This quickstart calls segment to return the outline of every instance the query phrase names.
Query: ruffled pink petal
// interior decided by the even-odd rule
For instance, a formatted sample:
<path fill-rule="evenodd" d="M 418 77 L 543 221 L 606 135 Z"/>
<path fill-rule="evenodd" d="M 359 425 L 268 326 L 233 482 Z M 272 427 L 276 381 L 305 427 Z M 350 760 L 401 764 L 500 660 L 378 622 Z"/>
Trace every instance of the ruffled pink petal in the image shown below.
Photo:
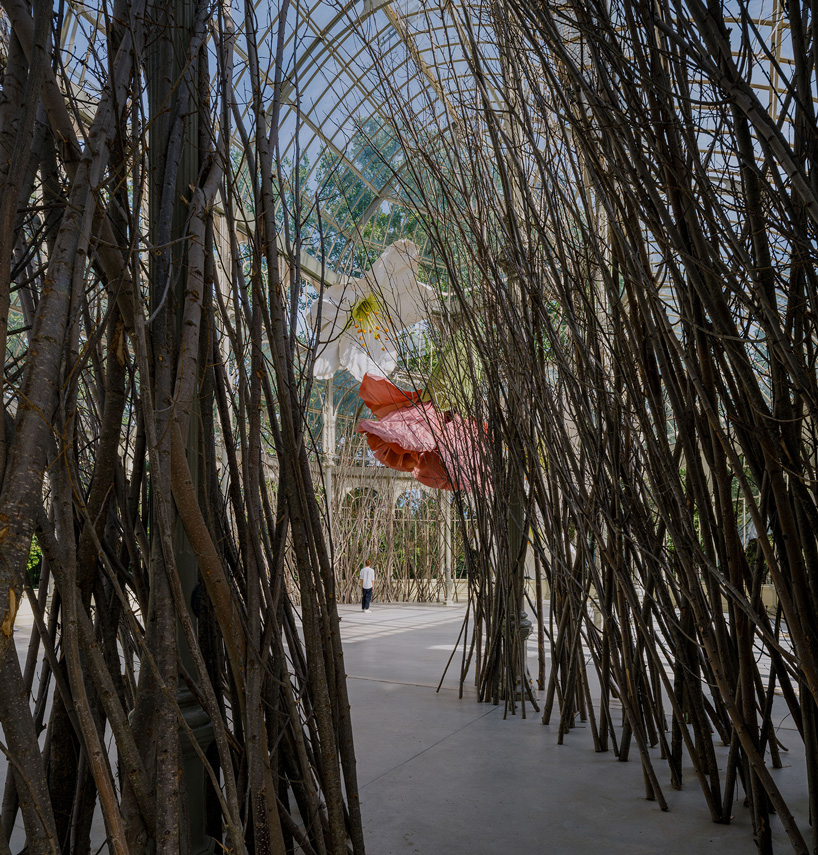
<path fill-rule="evenodd" d="M 419 453 L 417 465 L 412 471 L 413 477 L 422 484 L 431 488 L 451 491 L 454 489 L 443 466 L 439 455 L 436 451 Z"/>
<path fill-rule="evenodd" d="M 411 472 L 418 464 L 418 453 L 406 451 L 374 434 L 366 434 L 367 443 L 378 461 L 388 467 L 398 471 Z"/>
<path fill-rule="evenodd" d="M 441 433 L 443 427 L 441 418 L 431 403 L 391 411 L 378 421 L 364 420 L 356 427 L 359 433 L 376 436 L 395 447 L 414 452 L 430 451 L 435 448 L 437 435 Z"/>
<path fill-rule="evenodd" d="M 485 489 L 488 482 L 486 477 L 484 459 L 485 455 L 484 434 L 473 419 L 465 420 L 456 415 L 445 424 L 442 434 L 438 438 L 438 451 L 441 463 L 454 488 L 470 492 L 479 489 Z"/>
<path fill-rule="evenodd" d="M 371 412 L 378 418 L 382 418 L 391 412 L 419 403 L 420 393 L 416 391 L 411 392 L 402 390 L 383 377 L 378 377 L 368 373 L 364 375 L 360 386 L 359 395 Z"/>

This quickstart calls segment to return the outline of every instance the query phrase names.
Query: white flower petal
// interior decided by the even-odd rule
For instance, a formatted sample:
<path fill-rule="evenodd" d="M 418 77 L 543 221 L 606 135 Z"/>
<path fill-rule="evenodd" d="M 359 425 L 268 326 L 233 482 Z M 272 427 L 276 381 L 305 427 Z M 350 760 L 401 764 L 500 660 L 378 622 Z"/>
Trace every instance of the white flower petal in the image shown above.
<path fill-rule="evenodd" d="M 354 304 L 355 290 L 344 286 L 334 286 L 325 291 L 321 300 L 317 299 L 310 305 L 307 316 L 308 322 L 311 328 L 315 329 L 319 306 L 321 307 L 321 323 L 322 331 L 328 327 L 336 327 L 340 322 L 342 330 L 347 323 L 350 309 Z"/>
<path fill-rule="evenodd" d="M 392 327 L 396 330 L 412 325 L 428 315 L 430 305 L 434 297 L 434 289 L 418 281 L 419 251 L 415 244 L 407 240 L 400 240 L 386 249 L 360 282 L 371 288 L 377 296 L 386 314 L 391 320 Z"/>
<path fill-rule="evenodd" d="M 393 326 L 397 329 L 408 327 L 429 316 L 431 307 L 435 298 L 435 291 L 430 287 L 416 280 L 408 287 L 400 287 L 400 283 L 385 287 L 382 291 L 382 299 L 386 306 L 388 314 L 391 318 Z"/>
<path fill-rule="evenodd" d="M 314 365 L 314 379 L 328 379 L 332 377 L 340 365 L 340 342 L 344 339 L 344 335 L 330 342 L 319 346 Z"/>
<path fill-rule="evenodd" d="M 397 368 L 397 352 L 395 347 L 387 342 L 382 344 L 379 340 L 375 340 L 373 334 L 364 334 L 364 343 L 351 332 L 347 332 L 341 338 L 339 345 L 339 357 L 341 365 L 359 380 L 363 380 L 364 374 L 368 372 L 380 377 L 386 377 Z"/>
<path fill-rule="evenodd" d="M 323 298 L 324 302 L 343 309 L 349 310 L 360 297 L 359 289 L 356 280 L 352 279 L 326 288 L 323 294 Z"/>
<path fill-rule="evenodd" d="M 407 240 L 399 240 L 385 249 L 363 278 L 371 288 L 383 287 L 385 283 L 394 280 L 408 278 L 416 281 L 419 267 L 419 250 L 415 244 Z"/>

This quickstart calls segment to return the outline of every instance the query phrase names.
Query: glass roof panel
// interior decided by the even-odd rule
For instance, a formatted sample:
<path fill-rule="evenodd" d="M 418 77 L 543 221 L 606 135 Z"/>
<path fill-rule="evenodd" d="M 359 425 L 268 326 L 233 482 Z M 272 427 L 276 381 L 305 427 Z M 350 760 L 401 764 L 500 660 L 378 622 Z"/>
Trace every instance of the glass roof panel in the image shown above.
<path fill-rule="evenodd" d="M 488 77 L 499 76 L 500 65 L 490 17 L 466 0 L 441 5 L 415 0 L 294 0 L 285 23 L 283 56 L 286 69 L 279 129 L 280 148 L 294 176 L 297 165 L 304 194 L 321 205 L 324 234 L 323 245 L 316 232 L 305 237 L 312 253 L 327 252 L 330 265 L 342 264 L 351 257 L 350 244 L 370 244 L 373 251 L 400 236 L 423 238 L 418 221 L 407 213 L 404 180 L 408 170 L 390 120 L 394 106 L 405 106 L 406 114 L 423 117 L 425 128 L 444 137 L 438 141 L 443 156 L 447 135 L 456 133 L 446 119 L 462 105 L 475 102 L 475 87 L 468 63 L 461 50 L 458 32 L 466 22 L 479 46 Z M 781 77 L 791 66 L 791 43 L 779 0 L 751 0 L 746 4 L 756 23 L 751 32 L 735 26 L 731 35 L 736 52 L 741 38 L 749 38 L 752 79 L 763 106 L 773 104 L 773 115 L 787 108 L 779 90 Z M 70 62 L 67 69 L 80 105 L 96 100 L 105 70 L 102 0 L 66 0 L 61 36 Z M 256 0 L 254 7 L 257 48 L 262 68 L 262 103 L 272 109 L 274 55 L 280 5 L 274 0 Z M 239 109 L 249 135 L 253 133 L 251 112 L 246 108 L 251 99 L 243 2 L 231 0 L 237 37 L 234 82 Z M 714 170 L 729 168 L 732 152 L 720 150 L 720 116 L 706 107 L 718 100 L 695 81 L 691 81 L 693 98 L 701 98 L 701 147 L 709 152 Z M 402 105 L 386 104 L 380 82 L 385 73 L 401 96 Z M 792 136 L 790 123 L 781 121 L 783 135 Z M 502 110 L 498 92 L 488 91 Z M 317 230 L 317 217 L 313 216 L 310 226 Z"/>

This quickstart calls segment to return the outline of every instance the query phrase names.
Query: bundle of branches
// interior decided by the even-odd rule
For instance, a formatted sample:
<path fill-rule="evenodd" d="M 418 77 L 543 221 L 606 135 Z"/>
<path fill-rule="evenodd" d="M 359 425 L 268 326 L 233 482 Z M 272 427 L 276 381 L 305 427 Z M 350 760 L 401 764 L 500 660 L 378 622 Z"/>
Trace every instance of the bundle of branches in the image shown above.
<path fill-rule="evenodd" d="M 109 848 L 118 853 L 210 851 L 205 832 L 233 852 L 364 853 L 353 747 L 332 572 L 305 448 L 303 415 L 310 391 L 309 368 L 296 347 L 302 192 L 285 184 L 278 139 L 286 32 L 295 25 L 285 1 L 272 19 L 272 53 L 258 50 L 255 10 L 248 1 L 237 27 L 230 4 L 118 2 L 98 9 L 105 26 L 74 37 L 86 64 L 62 51 L 63 14 L 52 19 L 51 6 L 7 0 L 3 5 L 11 27 L 0 104 L 0 352 L 5 354 L 0 420 L 0 715 L 10 772 L 4 783 L 0 853 L 7 853 L 17 814 L 22 812 L 28 853 L 88 853 L 95 805 L 100 806 Z M 21 598 L 27 594 L 36 625 L 21 672 L 12 633 Z M 25 579 L 34 534 L 44 557 L 37 593 Z M 288 596 L 287 576 L 299 589 L 300 615 Z M 266 456 L 277 459 L 278 482 L 269 484 Z M 245 59 L 234 74 L 234 49 Z"/>
<path fill-rule="evenodd" d="M 553 655 L 543 714 L 547 723 L 558 700 L 560 741 L 577 716 L 590 719 L 595 746 L 626 759 L 635 740 L 645 774 L 646 795 L 666 808 L 652 747 L 658 746 L 673 787 L 681 787 L 685 750 L 714 821 L 728 824 L 739 781 L 751 809 L 758 851 L 772 852 L 771 812 L 776 812 L 796 853 L 817 851 L 817 831 L 808 845 L 769 768 L 781 765 L 772 716 L 778 690 L 804 744 L 811 817 L 818 816 L 817 660 L 818 570 L 816 467 L 816 225 L 815 20 L 802 4 L 775 5 L 772 19 L 758 23 L 740 1 L 730 14 L 714 3 L 540 3 L 496 0 L 430 8 L 401 26 L 434 57 L 409 50 L 409 66 L 432 81 L 424 100 L 413 75 L 372 48 L 405 157 L 404 188 L 420 209 L 471 347 L 462 362 L 479 386 L 472 410 L 489 425 L 494 493 L 471 498 L 470 555 L 478 669 L 481 699 L 527 685 L 522 647 L 522 558 L 528 538 L 551 588 L 550 618 L 533 603 Z M 776 603 L 769 614 L 761 595 L 770 579 Z M 613 699 L 622 706 L 622 725 L 614 723 Z M 601 695 L 598 710 L 591 702 L 596 679 Z M 720 762 L 714 738 L 730 748 Z"/>

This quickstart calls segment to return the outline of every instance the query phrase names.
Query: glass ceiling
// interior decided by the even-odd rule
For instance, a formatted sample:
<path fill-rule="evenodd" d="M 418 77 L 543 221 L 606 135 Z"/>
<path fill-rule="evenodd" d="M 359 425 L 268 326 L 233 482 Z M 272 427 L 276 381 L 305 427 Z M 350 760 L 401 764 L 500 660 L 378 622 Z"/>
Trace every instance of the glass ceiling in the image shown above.
<path fill-rule="evenodd" d="M 407 205 L 404 154 L 396 139 L 378 79 L 386 73 L 413 113 L 429 116 L 429 126 L 446 129 L 453 110 L 450 100 L 468 97 L 470 73 L 459 48 L 455 16 L 468 14 L 488 68 L 497 67 L 494 41 L 469 2 L 441 4 L 445 12 L 419 0 L 300 0 L 291 4 L 285 27 L 285 79 L 279 138 L 282 153 L 293 183 L 297 173 L 306 209 L 320 204 L 323 248 L 328 266 L 338 272 L 357 272 L 363 262 L 400 237 L 414 239 L 424 254 L 428 247 L 421 220 Z M 78 103 L 95 103 L 100 88 L 95 72 L 104 66 L 104 19 L 99 1 L 67 0 L 61 34 Z M 792 64 L 786 19 L 780 0 L 753 0 L 750 10 L 755 19 L 759 48 L 751 79 L 775 117 L 780 94 L 775 91 L 781 70 Z M 244 7 L 240 0 L 232 0 L 232 14 L 237 33 L 234 85 L 240 113 L 250 137 L 253 133 L 244 18 Z M 255 11 L 260 64 L 267 71 L 265 101 L 272 104 L 275 39 L 279 4 L 270 0 L 256 0 Z M 308 253 L 320 257 L 319 217 L 312 210 L 303 239 Z"/>
<path fill-rule="evenodd" d="M 355 272 L 363 257 L 354 247 L 367 246 L 370 259 L 399 237 L 414 239 L 424 252 L 427 243 L 419 219 L 407 209 L 401 183 L 404 176 L 403 155 L 393 133 L 379 89 L 379 73 L 388 73 L 393 84 L 398 83 L 408 105 L 422 105 L 437 127 L 446 127 L 446 92 L 457 90 L 451 75 L 458 73 L 460 87 L 467 71 L 465 61 L 457 53 L 456 38 L 450 38 L 453 22 L 449 13 L 431 13 L 420 0 L 353 0 L 344 3 L 325 0 L 303 0 L 291 6 L 286 25 L 285 61 L 286 71 L 279 135 L 282 154 L 294 178 L 298 162 L 301 192 L 307 206 L 319 201 L 327 264 L 336 271 Z M 92 107 L 99 98 L 100 82 L 95 71 L 104 65 L 104 18 L 99 4 L 67 0 L 62 35 L 67 73 L 75 87 L 76 102 Z M 237 32 L 234 85 L 241 116 L 250 137 L 253 133 L 249 75 L 242 3 L 233 0 L 233 17 Z M 267 69 L 265 100 L 272 104 L 277 3 L 261 0 L 254 4 L 261 69 Z M 309 217 L 304 243 L 309 253 L 321 255 L 317 216 Z"/>
<path fill-rule="evenodd" d="M 405 176 L 402 151 L 389 120 L 390 111 L 383 101 L 378 77 L 387 73 L 408 104 L 432 105 L 436 126 L 445 126 L 447 83 L 441 74 L 452 70 L 451 60 L 441 65 L 436 60 L 453 22 L 445 15 L 435 16 L 424 10 L 419 0 L 402 0 L 390 3 L 366 0 L 338 5 L 319 0 L 310 0 L 302 6 L 305 25 L 291 32 L 288 48 L 294 62 L 286 95 L 281 124 L 284 155 L 291 163 L 300 160 L 308 192 L 321 201 L 324 230 L 324 249 L 334 268 L 356 266 L 350 255 L 353 245 L 363 243 L 370 249 L 370 257 L 400 237 L 412 238 L 424 250 L 426 242 L 419 220 L 406 209 L 402 181 Z M 315 252 L 320 244 L 315 235 L 307 241 Z"/>

